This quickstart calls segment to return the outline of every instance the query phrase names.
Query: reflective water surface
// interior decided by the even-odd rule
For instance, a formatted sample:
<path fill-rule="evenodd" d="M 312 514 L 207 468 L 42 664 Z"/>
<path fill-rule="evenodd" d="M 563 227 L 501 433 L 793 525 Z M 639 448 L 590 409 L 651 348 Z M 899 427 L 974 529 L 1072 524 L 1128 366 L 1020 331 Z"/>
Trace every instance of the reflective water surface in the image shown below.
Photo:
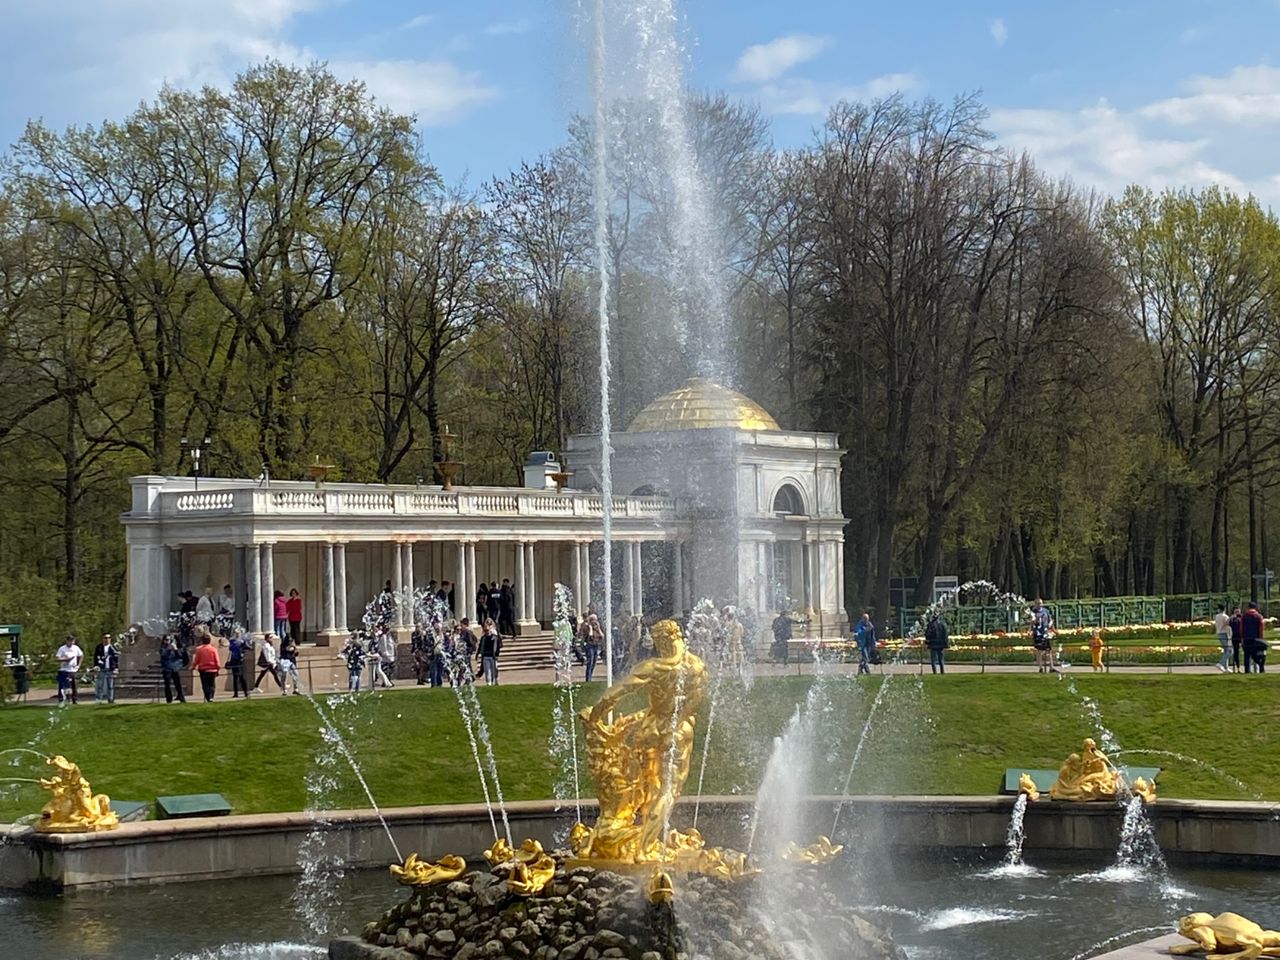
<path fill-rule="evenodd" d="M 1280 923 L 1280 871 L 1172 868 L 1167 877 L 1107 868 L 1106 863 L 1046 864 L 1033 862 L 1013 870 L 992 861 L 851 860 L 833 874 L 851 904 L 891 931 L 914 960 L 1012 960 L 1034 954 L 1039 960 L 1074 960 L 1170 930 L 1175 917 L 1193 910 L 1235 910 L 1273 927 Z M 85 892 L 64 897 L 0 896 L 0 926 L 5 944 L 24 960 L 64 960 L 71 956 L 108 960 L 275 960 L 319 960 L 327 955 L 322 943 L 306 931 L 294 908 L 295 877 L 270 877 Z M 354 932 L 404 895 L 382 871 L 359 871 L 337 880 L 340 907 L 331 920 L 331 933 Z"/>

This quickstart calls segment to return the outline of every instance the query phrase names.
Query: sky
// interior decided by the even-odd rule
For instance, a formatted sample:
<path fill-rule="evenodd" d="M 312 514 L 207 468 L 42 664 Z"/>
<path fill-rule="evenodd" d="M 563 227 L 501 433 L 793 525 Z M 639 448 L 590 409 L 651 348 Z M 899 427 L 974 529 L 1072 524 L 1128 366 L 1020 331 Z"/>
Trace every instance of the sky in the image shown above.
<path fill-rule="evenodd" d="M 903 92 L 915 99 L 978 92 L 990 113 L 988 127 L 1007 148 L 1031 151 L 1041 169 L 1111 193 L 1134 181 L 1158 188 L 1221 184 L 1280 210 L 1280 0 L 1148 0 L 1144 2 L 916 0 L 868 3 L 863 0 L 676 0 L 684 23 L 691 85 L 759 104 L 780 148 L 808 143 L 833 102 Z M 416 115 L 426 152 L 448 181 L 474 187 L 562 143 L 568 118 L 587 107 L 584 54 L 575 23 L 578 0 L 90 0 L 0 0 L 5 55 L 0 58 L 0 143 L 11 144 L 36 117 L 56 128 L 122 118 L 166 83 L 182 86 L 225 84 L 242 68 L 269 56 L 293 62 L 326 61 L 338 75 L 363 78 L 372 93 L 392 108 Z"/>

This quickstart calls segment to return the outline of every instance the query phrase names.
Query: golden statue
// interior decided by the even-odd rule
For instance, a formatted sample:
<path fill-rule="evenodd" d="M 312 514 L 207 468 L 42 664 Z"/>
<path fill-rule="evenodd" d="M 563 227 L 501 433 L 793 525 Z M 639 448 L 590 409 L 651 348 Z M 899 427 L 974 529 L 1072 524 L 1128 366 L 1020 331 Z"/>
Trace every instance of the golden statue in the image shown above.
<path fill-rule="evenodd" d="M 1050 797 L 1055 800 L 1085 801 L 1106 800 L 1115 800 L 1121 796 L 1126 787 L 1123 775 L 1097 746 L 1093 738 L 1085 738 L 1080 753 L 1071 753 L 1059 770 L 1058 778 L 1050 789 Z M 1156 797 L 1154 784 L 1138 777 L 1129 789 L 1148 803 L 1154 802 Z"/>
<path fill-rule="evenodd" d="M 542 892 L 554 877 L 556 870 L 555 860 L 544 852 L 540 843 L 532 839 L 526 839 L 517 853 L 507 878 L 507 886 L 510 891 L 522 896 L 532 896 Z"/>
<path fill-rule="evenodd" d="M 1141 798 L 1145 803 L 1149 804 L 1155 802 L 1156 798 L 1155 784 L 1141 777 L 1135 779 L 1130 788 L 1133 793 Z"/>
<path fill-rule="evenodd" d="M 587 761 L 596 783 L 600 812 L 596 826 L 587 833 L 578 833 L 575 851 L 581 858 L 626 863 L 669 862 L 682 845 L 662 836 L 690 769 L 696 713 L 707 691 L 707 671 L 702 660 L 688 651 L 678 625 L 672 620 L 661 620 L 650 629 L 657 656 L 640 662 L 627 677 L 609 687 L 595 705 L 585 712 Z M 631 694 L 645 697 L 645 705 L 640 709 L 610 717 Z"/>
<path fill-rule="evenodd" d="M 1110 761 L 1099 749 L 1092 738 L 1086 738 L 1083 742 L 1081 752 L 1070 754 L 1059 770 L 1058 778 L 1050 789 L 1050 797 L 1055 800 L 1090 801 L 1115 799 L 1119 789 L 1119 775 Z"/>
<path fill-rule="evenodd" d="M 655 868 L 646 883 L 644 889 L 646 900 L 652 904 L 670 904 L 674 898 L 674 886 L 671 876 L 660 868 Z"/>
<path fill-rule="evenodd" d="M 1018 790 L 1019 794 L 1026 794 L 1029 802 L 1035 802 L 1040 796 L 1039 792 L 1032 777 L 1024 771 L 1020 776 L 1018 783 Z"/>
<path fill-rule="evenodd" d="M 806 847 L 800 847 L 794 842 L 788 843 L 782 852 L 781 856 L 783 860 L 792 863 L 810 865 L 823 865 L 831 862 L 837 858 L 844 849 L 843 845 L 833 843 L 826 835 L 819 837 L 817 842 Z"/>
<path fill-rule="evenodd" d="M 1207 913 L 1193 913 L 1179 919 L 1177 932 L 1194 943 L 1171 947 L 1168 953 L 1176 955 L 1186 955 L 1202 953 L 1207 956 L 1237 960 L 1252 960 L 1264 956 L 1280 956 L 1280 932 L 1265 930 L 1259 925 L 1238 914 L 1227 912 L 1215 917 Z"/>
<path fill-rule="evenodd" d="M 493 866 L 510 862 L 516 858 L 515 852 L 505 838 L 497 837 L 491 847 L 483 852 L 484 858 Z"/>
<path fill-rule="evenodd" d="M 389 868 L 391 874 L 400 884 L 421 887 L 429 886 L 455 880 L 466 871 L 466 862 L 462 857 L 454 855 L 446 855 L 436 862 L 424 861 L 415 853 L 411 853 L 402 865 L 391 864 Z"/>
<path fill-rule="evenodd" d="M 52 797 L 42 810 L 35 830 L 47 833 L 72 833 L 113 829 L 119 825 L 118 817 L 110 806 L 109 796 L 102 794 L 95 795 L 77 765 L 59 755 L 48 757 L 46 762 L 57 771 L 50 779 L 39 779 L 39 785 L 52 792 Z"/>

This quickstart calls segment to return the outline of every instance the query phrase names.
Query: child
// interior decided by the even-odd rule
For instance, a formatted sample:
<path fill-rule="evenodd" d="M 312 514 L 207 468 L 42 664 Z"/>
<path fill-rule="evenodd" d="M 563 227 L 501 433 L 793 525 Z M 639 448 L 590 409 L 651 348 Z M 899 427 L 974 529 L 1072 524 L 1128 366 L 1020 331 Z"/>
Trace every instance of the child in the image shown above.
<path fill-rule="evenodd" d="M 1092 660 L 1092 667 L 1094 672 L 1102 672 L 1104 669 L 1102 661 L 1103 643 L 1100 629 L 1095 628 L 1089 640 L 1089 648 Z"/>

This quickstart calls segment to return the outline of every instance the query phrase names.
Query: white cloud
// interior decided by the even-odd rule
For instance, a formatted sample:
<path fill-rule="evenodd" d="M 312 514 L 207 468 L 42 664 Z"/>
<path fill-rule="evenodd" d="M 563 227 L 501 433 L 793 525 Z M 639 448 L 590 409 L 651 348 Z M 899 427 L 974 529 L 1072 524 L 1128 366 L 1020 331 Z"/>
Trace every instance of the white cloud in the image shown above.
<path fill-rule="evenodd" d="M 497 22 L 485 27 L 483 31 L 486 35 L 495 36 L 522 34 L 528 32 L 532 26 L 529 20 L 521 20 Z"/>
<path fill-rule="evenodd" d="M 383 104 L 397 112 L 414 114 L 422 126 L 438 125 L 456 119 L 471 108 L 494 99 L 498 94 L 497 88 L 485 84 L 477 74 L 465 71 L 448 61 L 397 60 L 393 61 L 336 61 L 328 64 L 336 75 L 362 79 L 372 94 Z"/>
<path fill-rule="evenodd" d="M 731 77 L 734 82 L 762 83 L 778 79 L 796 66 L 813 59 L 829 46 L 831 41 L 829 37 L 796 34 L 780 37 L 766 43 L 749 46 L 740 56 Z"/>
<path fill-rule="evenodd" d="M 1196 76 L 1187 83 L 1188 94 L 1157 101 L 1142 109 L 1144 116 L 1179 125 L 1214 123 L 1242 124 L 1280 122 L 1280 68 L 1258 65 L 1254 66 L 1238 66 L 1225 76 Z"/>
<path fill-rule="evenodd" d="M 428 14 L 421 14 L 413 17 L 398 26 L 398 31 L 409 31 L 418 29 L 431 23 L 435 20 L 435 16 Z"/>
<path fill-rule="evenodd" d="M 991 21 L 989 27 L 991 35 L 997 47 L 1003 46 L 1006 42 L 1008 38 L 1008 30 L 1003 18 L 996 18 Z"/>
<path fill-rule="evenodd" d="M 1219 185 L 1240 193 L 1252 192 L 1266 202 L 1280 201 L 1280 177 L 1252 180 L 1232 172 L 1216 161 L 1215 141 L 1205 136 L 1183 138 L 1166 135 L 1144 123 L 1143 110 L 1125 113 L 1105 101 L 1078 111 L 1034 109 L 998 109 L 992 111 L 988 124 L 1005 147 L 1030 153 L 1040 168 L 1054 175 L 1067 175 L 1079 184 L 1116 195 L 1132 182 L 1160 189 Z"/>
<path fill-rule="evenodd" d="M 762 84 L 756 92 L 765 113 L 775 115 L 822 115 L 837 101 L 864 101 L 880 99 L 897 92 L 909 93 L 918 89 L 923 83 L 915 73 L 893 73 L 879 76 L 859 85 L 826 84 L 802 78 L 783 78 L 773 83 Z"/>

